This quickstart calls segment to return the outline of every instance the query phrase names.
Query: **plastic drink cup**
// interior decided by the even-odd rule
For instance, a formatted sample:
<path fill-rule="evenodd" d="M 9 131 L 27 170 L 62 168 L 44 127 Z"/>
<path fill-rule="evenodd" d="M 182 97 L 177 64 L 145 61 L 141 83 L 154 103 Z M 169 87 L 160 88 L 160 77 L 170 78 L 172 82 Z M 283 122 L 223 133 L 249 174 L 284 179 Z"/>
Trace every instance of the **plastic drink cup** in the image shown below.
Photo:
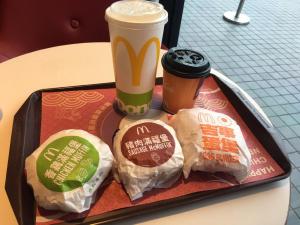
<path fill-rule="evenodd" d="M 159 59 L 161 43 L 164 27 L 168 18 L 168 14 L 161 4 L 153 2 L 136 0 L 127 0 L 113 3 L 110 7 L 106 9 L 105 17 L 108 22 L 112 52 L 113 61 L 116 85 L 116 99 L 118 107 L 120 110 L 130 115 L 143 115 L 149 110 L 151 103 L 153 90 L 155 83 L 157 64 Z"/>
<path fill-rule="evenodd" d="M 178 110 L 182 109 L 193 108 L 196 99 L 199 93 L 199 90 L 204 80 L 210 73 L 211 68 L 209 62 L 206 57 L 202 54 L 196 51 L 188 49 L 182 48 L 171 48 L 162 58 L 162 65 L 164 69 L 163 76 L 163 108 L 167 111 L 175 114 Z"/>

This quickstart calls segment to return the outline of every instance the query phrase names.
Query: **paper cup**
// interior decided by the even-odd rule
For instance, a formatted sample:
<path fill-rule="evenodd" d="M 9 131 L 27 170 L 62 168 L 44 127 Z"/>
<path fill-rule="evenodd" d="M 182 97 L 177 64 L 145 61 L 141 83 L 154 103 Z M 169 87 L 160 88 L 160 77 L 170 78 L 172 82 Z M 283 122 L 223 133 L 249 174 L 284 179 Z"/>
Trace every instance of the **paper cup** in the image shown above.
<path fill-rule="evenodd" d="M 174 114 L 177 113 L 178 110 L 183 109 L 193 108 L 196 99 L 199 93 L 199 90 L 204 80 L 210 73 L 210 64 L 206 57 L 202 54 L 196 51 L 188 49 L 182 48 L 171 48 L 162 58 L 162 65 L 164 69 L 163 78 L 163 108 L 167 111 Z"/>
<path fill-rule="evenodd" d="M 159 3 L 148 2 L 144 1 L 130 0 L 132 1 L 120 1 L 112 4 L 106 11 L 105 17 L 108 22 L 112 51 L 114 69 L 116 85 L 116 99 L 118 107 L 121 111 L 131 115 L 144 115 L 149 109 L 151 104 L 153 88 L 154 88 L 158 60 L 160 53 L 161 41 L 165 24 L 167 21 L 168 14 Z"/>

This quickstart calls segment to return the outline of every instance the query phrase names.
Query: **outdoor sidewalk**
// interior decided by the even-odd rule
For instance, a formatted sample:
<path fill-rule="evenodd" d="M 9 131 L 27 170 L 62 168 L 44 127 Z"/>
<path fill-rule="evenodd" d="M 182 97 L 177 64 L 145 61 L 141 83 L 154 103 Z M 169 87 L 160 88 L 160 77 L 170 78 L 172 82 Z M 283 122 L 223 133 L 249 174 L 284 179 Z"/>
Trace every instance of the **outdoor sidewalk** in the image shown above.
<path fill-rule="evenodd" d="M 246 13 L 251 19 L 250 24 L 243 26 L 230 24 L 222 19 L 224 12 L 229 10 L 236 11 L 239 0 L 217 0 L 213 1 L 205 0 L 185 0 L 185 6 L 182 21 L 178 46 L 187 47 L 194 49 L 206 54 L 210 60 L 213 67 L 226 75 L 237 83 L 252 96 L 263 109 L 280 132 L 287 146 L 286 150 L 293 166 L 291 178 L 291 202 L 287 225 L 300 225 L 300 220 L 300 0 L 286 0 L 251 0 L 246 1 L 242 12 Z"/>

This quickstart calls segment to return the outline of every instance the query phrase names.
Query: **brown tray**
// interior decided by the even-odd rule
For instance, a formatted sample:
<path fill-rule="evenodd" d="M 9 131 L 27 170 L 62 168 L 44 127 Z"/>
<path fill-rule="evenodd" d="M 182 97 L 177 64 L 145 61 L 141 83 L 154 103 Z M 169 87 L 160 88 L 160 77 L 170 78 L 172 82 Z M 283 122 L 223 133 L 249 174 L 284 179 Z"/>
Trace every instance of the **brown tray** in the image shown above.
<path fill-rule="evenodd" d="M 227 98 L 256 138 L 272 158 L 283 171 L 281 174 L 263 180 L 237 185 L 231 187 L 214 190 L 197 192 L 173 198 L 141 205 L 125 208 L 115 210 L 98 215 L 87 217 L 77 220 L 68 221 L 68 224 L 79 224 L 88 223 L 98 224 L 118 220 L 129 217 L 176 206 L 209 198 L 224 195 L 253 187 L 255 187 L 283 179 L 289 176 L 291 171 L 291 164 L 282 150 L 282 142 L 276 131 L 273 127 L 268 125 L 263 118 L 242 94 L 238 88 L 230 87 L 217 76 L 212 75 L 214 79 L 223 93 Z M 19 224 L 29 225 L 35 223 L 36 209 L 31 188 L 27 185 L 24 173 L 24 161 L 27 156 L 39 146 L 41 133 L 41 125 L 42 97 L 43 93 L 68 91 L 85 90 L 104 89 L 115 88 L 115 83 L 100 84 L 70 87 L 57 88 L 40 90 L 33 93 L 30 96 L 16 114 L 14 120 L 11 143 L 8 165 L 6 183 L 5 187 L 11 204 Z M 162 78 L 158 78 L 155 83 L 158 85 L 162 84 Z"/>

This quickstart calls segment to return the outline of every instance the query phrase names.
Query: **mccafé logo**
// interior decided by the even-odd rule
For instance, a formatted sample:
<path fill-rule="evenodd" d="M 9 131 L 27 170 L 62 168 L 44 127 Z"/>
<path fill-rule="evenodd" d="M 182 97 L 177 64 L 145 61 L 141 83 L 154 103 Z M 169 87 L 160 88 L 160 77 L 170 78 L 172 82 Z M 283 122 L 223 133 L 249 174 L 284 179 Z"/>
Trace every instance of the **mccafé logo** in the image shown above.
<path fill-rule="evenodd" d="M 140 84 L 142 67 L 144 63 L 145 56 L 149 47 L 152 43 L 154 43 L 156 48 L 156 67 L 158 62 L 159 57 L 160 45 L 160 41 L 157 37 L 153 37 L 148 40 L 147 41 L 142 47 L 138 55 L 135 52 L 131 44 L 124 38 L 120 36 L 117 36 L 113 41 L 112 45 L 113 51 L 113 58 L 116 64 L 116 54 L 117 48 L 120 43 L 123 43 L 125 47 L 127 50 L 132 70 L 132 75 L 131 82 L 133 86 L 139 86 Z"/>
<path fill-rule="evenodd" d="M 150 133 L 149 129 L 145 126 L 141 126 L 137 127 L 137 135 L 140 135 L 140 133 L 144 134 L 145 132 Z"/>

